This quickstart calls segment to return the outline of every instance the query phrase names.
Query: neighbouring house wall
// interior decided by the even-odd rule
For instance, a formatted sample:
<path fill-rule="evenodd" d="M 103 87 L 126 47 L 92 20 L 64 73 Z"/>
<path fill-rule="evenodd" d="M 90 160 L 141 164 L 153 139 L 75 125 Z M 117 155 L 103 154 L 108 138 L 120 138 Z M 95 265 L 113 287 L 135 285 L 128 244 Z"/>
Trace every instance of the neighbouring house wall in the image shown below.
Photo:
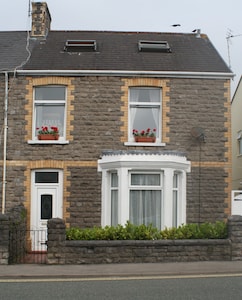
<path fill-rule="evenodd" d="M 9 82 L 8 138 L 7 159 L 6 211 L 17 204 L 23 203 L 27 209 L 28 223 L 30 218 L 31 176 L 31 169 L 54 168 L 62 169 L 64 174 L 63 185 L 64 204 L 63 216 L 69 226 L 90 227 L 101 224 L 101 174 L 97 172 L 97 162 L 103 150 L 109 149 L 116 150 L 172 150 L 184 152 L 191 164 L 191 173 L 187 175 L 187 222 L 212 221 L 226 219 L 230 214 L 231 160 L 229 102 L 228 92 L 230 87 L 226 80 L 190 79 L 142 79 L 142 84 L 149 85 L 160 84 L 164 91 L 163 98 L 163 120 L 162 129 L 166 145 L 162 147 L 149 147 L 125 146 L 127 135 L 128 114 L 127 107 L 127 88 L 124 82 L 131 82 L 135 83 L 134 79 L 114 77 L 45 77 L 27 78 L 19 76 Z M 35 84 L 65 84 L 68 90 L 67 121 L 67 137 L 70 143 L 65 145 L 57 144 L 48 145 L 28 144 L 32 130 L 33 90 Z M 200 143 L 191 136 L 191 129 L 196 126 L 203 127 L 206 135 L 206 143 Z M 0 94 L 4 96 L 4 77 L 0 77 Z M 0 108 L 0 115 L 3 116 L 3 104 Z"/>
<path fill-rule="evenodd" d="M 233 172 L 232 177 L 232 189 L 235 190 L 241 190 L 242 188 L 242 155 L 240 154 L 239 153 L 238 134 L 242 129 L 242 120 L 241 116 L 242 106 L 242 76 L 241 78 L 231 104 L 232 126 L 232 168 Z"/>

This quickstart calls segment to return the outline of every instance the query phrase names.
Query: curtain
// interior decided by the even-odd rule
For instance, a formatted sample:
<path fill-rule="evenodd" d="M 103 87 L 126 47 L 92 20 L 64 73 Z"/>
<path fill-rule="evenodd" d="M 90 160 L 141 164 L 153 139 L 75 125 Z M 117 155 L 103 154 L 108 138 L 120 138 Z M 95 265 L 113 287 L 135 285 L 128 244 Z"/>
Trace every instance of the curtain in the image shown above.
<path fill-rule="evenodd" d="M 130 221 L 132 224 L 139 225 L 143 224 L 147 225 L 151 224 L 159 229 L 161 228 L 161 190 L 152 189 L 152 186 L 160 186 L 160 174 L 131 174 L 131 185 L 136 186 L 140 186 L 140 189 L 130 189 Z M 145 190 L 145 186 L 150 186 L 146 188 Z"/>

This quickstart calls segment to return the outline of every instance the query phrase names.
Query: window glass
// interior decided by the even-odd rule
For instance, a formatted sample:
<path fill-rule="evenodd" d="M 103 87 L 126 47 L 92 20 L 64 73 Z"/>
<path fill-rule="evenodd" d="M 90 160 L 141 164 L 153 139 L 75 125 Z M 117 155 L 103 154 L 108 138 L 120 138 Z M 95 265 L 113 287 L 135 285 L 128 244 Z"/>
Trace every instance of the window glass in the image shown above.
<path fill-rule="evenodd" d="M 172 225 L 173 227 L 177 227 L 178 223 L 177 220 L 178 222 L 178 179 L 179 177 L 177 173 L 176 172 L 173 176 L 173 191 L 172 208 Z"/>
<path fill-rule="evenodd" d="M 151 224 L 159 229 L 161 228 L 161 185 L 160 174 L 131 174 L 130 200 L 129 211 L 129 219 L 132 224 L 139 225 L 143 224 L 147 225 Z"/>
<path fill-rule="evenodd" d="M 60 136 L 63 136 L 63 132 L 64 128 L 63 129 L 64 123 L 65 108 L 64 104 L 56 105 L 46 105 L 42 104 L 44 105 L 36 105 L 36 127 L 37 128 L 41 128 L 41 126 L 48 126 L 49 128 L 52 126 L 56 126 L 58 127 Z M 37 135 L 38 130 L 36 129 L 36 135 Z"/>
<path fill-rule="evenodd" d="M 134 87 L 136 88 L 130 88 L 129 110 L 130 130 L 130 139 L 133 140 L 133 128 L 139 131 L 146 130 L 149 128 L 152 130 L 155 129 L 156 131 L 156 136 L 159 140 L 161 133 L 161 88 L 148 88 L 138 87 L 140 88 Z"/>
<path fill-rule="evenodd" d="M 65 100 L 65 87 L 51 86 L 44 87 L 40 86 L 42 87 L 35 87 L 35 100 Z"/>
<path fill-rule="evenodd" d="M 59 173 L 57 172 L 35 172 L 35 183 L 58 183 L 59 181 Z"/>
<path fill-rule="evenodd" d="M 47 220 L 52 218 L 52 195 L 46 194 L 45 195 L 41 195 L 41 219 L 43 220 Z"/>
<path fill-rule="evenodd" d="M 239 154 L 242 155 L 242 139 L 237 140 L 239 141 Z"/>
<path fill-rule="evenodd" d="M 146 186 L 146 185 L 150 186 L 154 185 L 155 186 L 160 185 L 160 175 L 158 174 L 131 174 L 131 185 L 142 185 Z"/>
<path fill-rule="evenodd" d="M 131 102 L 160 102 L 160 89 L 156 88 L 131 88 L 130 92 L 130 96 Z"/>
<path fill-rule="evenodd" d="M 118 225 L 118 177 L 117 173 L 111 173 L 111 225 L 114 226 Z"/>

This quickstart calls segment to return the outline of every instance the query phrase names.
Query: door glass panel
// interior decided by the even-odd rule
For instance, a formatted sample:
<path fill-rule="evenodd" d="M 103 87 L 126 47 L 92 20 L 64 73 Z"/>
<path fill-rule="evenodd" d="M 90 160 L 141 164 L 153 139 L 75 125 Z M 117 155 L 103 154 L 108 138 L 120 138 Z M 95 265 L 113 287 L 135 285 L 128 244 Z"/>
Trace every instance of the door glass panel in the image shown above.
<path fill-rule="evenodd" d="M 35 172 L 35 183 L 57 183 L 59 182 L 59 178 L 58 178 L 59 173 L 57 172 Z"/>
<path fill-rule="evenodd" d="M 43 220 L 47 220 L 52 218 L 52 200 L 53 196 L 49 194 L 44 194 L 46 195 L 41 195 L 41 219 Z"/>

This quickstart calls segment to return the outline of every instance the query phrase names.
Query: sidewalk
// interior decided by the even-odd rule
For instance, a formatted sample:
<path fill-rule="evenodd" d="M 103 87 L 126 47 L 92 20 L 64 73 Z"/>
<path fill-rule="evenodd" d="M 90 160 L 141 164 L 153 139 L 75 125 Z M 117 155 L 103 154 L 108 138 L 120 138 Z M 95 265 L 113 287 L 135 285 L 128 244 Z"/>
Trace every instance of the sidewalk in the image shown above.
<path fill-rule="evenodd" d="M 111 264 L 89 265 L 51 265 L 29 264 L 7 265 L 0 265 L 0 280 L 5 279 L 12 279 L 16 278 L 21 279 L 52 278 L 90 278 L 135 277 L 160 276 L 173 276 L 206 275 L 226 275 L 238 274 L 242 276 L 242 261 L 211 261 L 213 262 L 204 261 L 202 262 L 166 263 L 142 264 Z"/>

